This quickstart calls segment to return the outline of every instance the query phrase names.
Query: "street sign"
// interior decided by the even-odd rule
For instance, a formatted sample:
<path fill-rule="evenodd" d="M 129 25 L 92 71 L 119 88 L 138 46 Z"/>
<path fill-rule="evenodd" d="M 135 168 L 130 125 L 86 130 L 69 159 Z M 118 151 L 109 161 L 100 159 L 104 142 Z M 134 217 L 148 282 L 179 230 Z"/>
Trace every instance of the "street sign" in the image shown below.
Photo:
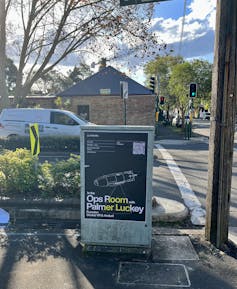
<path fill-rule="evenodd" d="M 37 123 L 33 124 L 30 124 L 29 129 L 30 127 L 30 138 L 31 148 L 31 152 L 33 156 L 35 155 L 39 156 L 38 155 L 40 152 L 39 132 L 39 128 Z"/>
<path fill-rule="evenodd" d="M 126 99 L 128 99 L 128 82 L 122 81 L 120 81 L 120 90 L 121 98 Z"/>
<path fill-rule="evenodd" d="M 171 1 L 169 0 L 120 0 L 120 6 L 126 6 L 131 5 L 144 4 L 154 2 L 158 2 Z"/>

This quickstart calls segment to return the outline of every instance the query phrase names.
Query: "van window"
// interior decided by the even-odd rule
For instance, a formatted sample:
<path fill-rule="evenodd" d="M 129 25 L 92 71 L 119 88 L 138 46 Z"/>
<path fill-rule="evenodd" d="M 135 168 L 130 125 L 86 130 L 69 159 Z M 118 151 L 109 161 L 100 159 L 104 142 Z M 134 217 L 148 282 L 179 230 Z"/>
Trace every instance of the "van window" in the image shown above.
<path fill-rule="evenodd" d="M 50 121 L 52 124 L 67 125 L 78 125 L 78 123 L 73 119 L 69 116 L 63 113 L 59 112 L 51 112 Z"/>

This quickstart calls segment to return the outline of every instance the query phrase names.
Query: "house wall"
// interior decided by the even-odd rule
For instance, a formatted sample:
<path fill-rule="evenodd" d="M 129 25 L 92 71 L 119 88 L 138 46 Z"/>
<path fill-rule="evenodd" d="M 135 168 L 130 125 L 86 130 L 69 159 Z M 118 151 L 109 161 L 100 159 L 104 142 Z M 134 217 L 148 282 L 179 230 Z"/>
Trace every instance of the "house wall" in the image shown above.
<path fill-rule="evenodd" d="M 100 95 L 102 96 L 84 96 L 80 97 L 76 96 L 72 97 L 62 97 L 63 104 L 69 100 L 69 105 L 66 109 L 70 110 L 77 114 L 78 114 L 78 105 L 89 105 L 89 120 L 95 124 L 108 125 L 124 125 L 124 101 L 118 96 Z M 153 126 L 155 123 L 155 97 L 152 95 L 140 95 L 136 96 L 130 96 L 126 101 L 126 121 L 127 125 L 149 125 Z M 43 108 L 58 108 L 55 104 L 55 98 L 39 97 L 35 98 L 27 98 L 27 106 L 32 107 L 39 106 Z"/>
<path fill-rule="evenodd" d="M 71 110 L 76 113 L 78 105 L 89 105 L 89 109 L 90 121 L 97 124 L 106 125 L 120 125 L 124 124 L 124 101 L 118 96 L 95 96 L 75 97 L 77 96 L 71 98 Z M 151 95 L 145 95 L 143 96 L 130 96 L 126 101 L 126 113 L 127 125 L 154 125 L 155 119 L 155 97 Z"/>

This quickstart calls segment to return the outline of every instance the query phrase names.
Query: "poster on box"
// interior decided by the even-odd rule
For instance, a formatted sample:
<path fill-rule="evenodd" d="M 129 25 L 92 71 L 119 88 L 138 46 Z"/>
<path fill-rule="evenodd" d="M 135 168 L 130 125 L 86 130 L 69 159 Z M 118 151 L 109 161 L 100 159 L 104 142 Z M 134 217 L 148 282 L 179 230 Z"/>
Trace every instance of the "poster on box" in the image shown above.
<path fill-rule="evenodd" d="M 96 219 L 126 220 L 137 221 L 145 221 L 146 193 L 147 159 L 147 151 L 148 133 L 140 133 L 102 132 L 85 132 L 85 218 Z"/>

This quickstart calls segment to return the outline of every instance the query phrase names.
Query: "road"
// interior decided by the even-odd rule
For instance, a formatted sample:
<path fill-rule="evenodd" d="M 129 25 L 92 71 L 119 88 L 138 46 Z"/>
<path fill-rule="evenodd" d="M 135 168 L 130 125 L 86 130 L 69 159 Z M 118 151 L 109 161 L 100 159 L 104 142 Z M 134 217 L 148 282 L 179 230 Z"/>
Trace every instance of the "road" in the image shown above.
<path fill-rule="evenodd" d="M 176 141 L 164 140 L 159 143 L 170 153 L 177 165 L 181 170 L 184 176 L 188 182 L 192 190 L 205 210 L 206 205 L 207 180 L 208 164 L 208 138 L 206 138 L 209 134 L 209 121 L 194 121 L 195 133 L 201 133 L 204 137 L 194 138 L 189 141 Z M 159 176 L 160 181 L 158 181 L 159 185 L 155 191 L 155 194 L 178 200 L 182 198 L 174 179 L 170 173 L 165 160 L 162 156 L 159 151 L 155 152 L 159 155 L 160 167 L 156 172 Z M 237 152 L 235 152 L 233 160 L 232 185 L 231 193 L 230 214 L 230 221 L 229 223 L 231 227 L 237 227 Z M 237 148 L 235 143 L 235 151 Z"/>

